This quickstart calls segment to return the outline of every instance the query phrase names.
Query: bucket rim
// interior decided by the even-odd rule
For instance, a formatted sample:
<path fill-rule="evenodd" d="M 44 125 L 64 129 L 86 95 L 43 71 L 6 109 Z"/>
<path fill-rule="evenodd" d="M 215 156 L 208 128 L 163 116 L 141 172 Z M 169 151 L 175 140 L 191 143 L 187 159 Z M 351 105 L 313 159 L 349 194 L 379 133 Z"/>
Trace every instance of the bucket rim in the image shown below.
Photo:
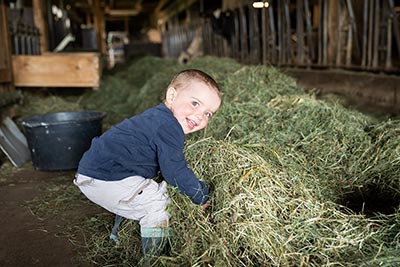
<path fill-rule="evenodd" d="M 53 112 L 41 114 L 30 115 L 19 119 L 20 124 L 24 126 L 25 127 L 31 128 L 45 126 L 53 126 L 60 125 L 69 124 L 72 122 L 88 122 L 97 120 L 101 120 L 105 118 L 107 114 L 106 112 L 100 111 L 90 110 L 86 110 L 88 111 L 67 111 Z M 93 116 L 81 118 L 78 120 L 71 119 L 54 122 L 43 122 L 37 121 L 31 122 L 27 121 L 27 120 L 32 118 L 41 116 L 52 115 L 60 114 L 63 113 L 97 113 L 97 116 Z"/>

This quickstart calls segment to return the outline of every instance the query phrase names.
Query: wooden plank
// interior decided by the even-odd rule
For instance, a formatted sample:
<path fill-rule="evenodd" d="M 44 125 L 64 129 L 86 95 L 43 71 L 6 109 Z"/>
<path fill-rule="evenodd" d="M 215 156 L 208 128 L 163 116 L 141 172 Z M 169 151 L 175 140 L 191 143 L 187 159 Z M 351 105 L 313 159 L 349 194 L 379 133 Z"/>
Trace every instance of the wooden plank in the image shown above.
<path fill-rule="evenodd" d="M 12 63 L 14 75 L 14 85 L 18 87 L 87 87 L 98 88 L 99 86 L 101 69 L 99 65 L 99 53 L 88 52 L 86 53 L 47 53 L 39 56 L 35 55 L 16 55 L 12 57 Z"/>

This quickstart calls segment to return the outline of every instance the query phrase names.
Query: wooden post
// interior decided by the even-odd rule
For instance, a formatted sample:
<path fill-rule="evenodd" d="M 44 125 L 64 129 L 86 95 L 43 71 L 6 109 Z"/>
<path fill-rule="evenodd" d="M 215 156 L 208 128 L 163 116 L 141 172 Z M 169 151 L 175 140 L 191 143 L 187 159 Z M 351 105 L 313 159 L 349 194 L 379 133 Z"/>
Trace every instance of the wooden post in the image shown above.
<path fill-rule="evenodd" d="M 40 54 L 41 54 L 49 50 L 48 41 L 48 31 L 46 21 L 45 19 L 46 11 L 45 1 L 37 0 L 33 0 L 32 3 L 34 16 L 34 20 L 35 26 L 39 29 L 40 35 Z"/>
<path fill-rule="evenodd" d="M 106 35 L 105 28 L 104 15 L 100 7 L 100 0 L 89 0 L 89 3 L 90 2 L 94 1 L 93 5 L 91 2 L 91 6 L 93 6 L 94 21 L 94 25 L 96 32 L 97 41 L 98 49 L 102 55 L 106 55 Z"/>
<path fill-rule="evenodd" d="M 8 14 L 8 8 L 5 4 L 3 0 L 0 0 L 0 48 L 1 46 L 0 53 L 0 93 L 7 91 L 14 88 L 12 84 L 12 73 L 11 52 L 11 47 L 9 35 Z"/>
<path fill-rule="evenodd" d="M 338 17 L 339 1 L 335 0 L 328 0 L 328 23 L 329 27 L 328 32 L 328 64 L 332 64 L 335 62 L 337 51 L 338 53 L 338 31 L 340 31 Z"/>

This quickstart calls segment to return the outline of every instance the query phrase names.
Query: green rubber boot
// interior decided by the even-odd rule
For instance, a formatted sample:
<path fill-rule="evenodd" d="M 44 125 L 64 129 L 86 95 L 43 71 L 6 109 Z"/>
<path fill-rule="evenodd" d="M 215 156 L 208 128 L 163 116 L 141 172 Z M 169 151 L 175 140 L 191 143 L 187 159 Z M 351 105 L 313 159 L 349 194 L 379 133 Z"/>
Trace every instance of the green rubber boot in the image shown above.
<path fill-rule="evenodd" d="M 141 228 L 141 233 L 142 249 L 144 260 L 148 262 L 153 258 L 161 255 L 167 253 L 167 249 L 168 233 L 169 227 L 165 227 L 163 228 Z"/>

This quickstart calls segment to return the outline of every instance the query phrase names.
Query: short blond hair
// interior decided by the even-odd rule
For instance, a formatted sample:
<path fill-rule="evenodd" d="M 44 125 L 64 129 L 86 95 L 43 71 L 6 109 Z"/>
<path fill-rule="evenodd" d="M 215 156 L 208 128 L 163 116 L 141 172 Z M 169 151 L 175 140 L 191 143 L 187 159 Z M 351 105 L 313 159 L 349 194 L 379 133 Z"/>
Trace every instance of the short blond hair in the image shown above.
<path fill-rule="evenodd" d="M 177 90 L 184 87 L 184 86 L 188 84 L 188 82 L 192 80 L 196 80 L 204 83 L 209 87 L 215 90 L 220 98 L 222 97 L 222 94 L 217 83 L 211 76 L 204 72 L 200 70 L 196 69 L 187 69 L 177 73 L 171 81 L 168 87 L 173 87 L 177 89 Z"/>

